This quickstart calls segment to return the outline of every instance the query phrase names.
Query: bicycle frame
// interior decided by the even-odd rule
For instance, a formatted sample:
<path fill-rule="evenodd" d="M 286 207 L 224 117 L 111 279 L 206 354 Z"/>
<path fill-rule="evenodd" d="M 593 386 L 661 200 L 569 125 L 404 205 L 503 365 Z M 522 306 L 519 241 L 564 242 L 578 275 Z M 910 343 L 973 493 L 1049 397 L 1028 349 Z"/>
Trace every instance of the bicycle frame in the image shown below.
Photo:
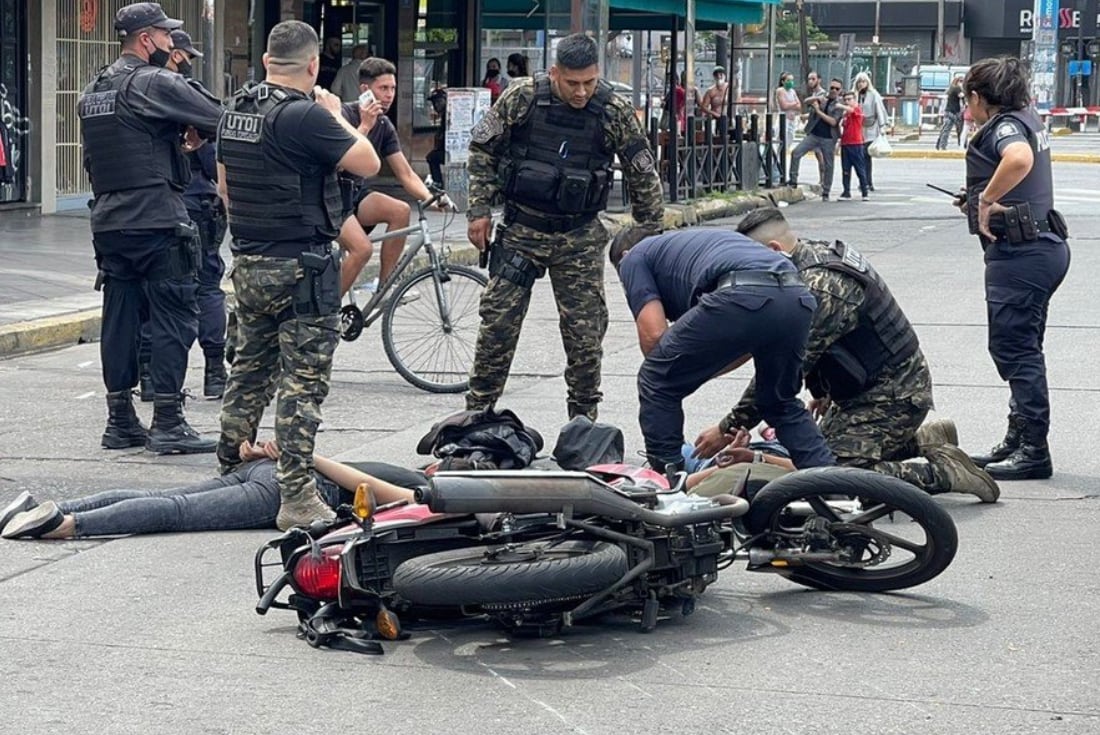
<path fill-rule="evenodd" d="M 432 271 L 439 272 L 443 261 L 442 254 L 434 247 L 425 215 L 427 206 L 442 195 L 437 195 L 426 202 L 418 202 L 418 220 L 415 225 L 386 232 L 372 239 L 375 243 L 404 236 L 419 235 L 419 242 L 411 248 L 407 247 L 388 278 L 380 284 L 371 298 L 361 309 L 364 319 L 364 328 L 368 327 L 380 318 L 383 311 L 380 307 L 393 287 L 400 279 L 421 250 L 426 250 Z M 449 314 L 444 313 L 440 315 L 445 324 L 445 329 L 449 328 Z M 444 294 L 439 293 L 437 303 L 444 307 Z M 351 303 L 355 304 L 354 295 L 350 292 Z"/>

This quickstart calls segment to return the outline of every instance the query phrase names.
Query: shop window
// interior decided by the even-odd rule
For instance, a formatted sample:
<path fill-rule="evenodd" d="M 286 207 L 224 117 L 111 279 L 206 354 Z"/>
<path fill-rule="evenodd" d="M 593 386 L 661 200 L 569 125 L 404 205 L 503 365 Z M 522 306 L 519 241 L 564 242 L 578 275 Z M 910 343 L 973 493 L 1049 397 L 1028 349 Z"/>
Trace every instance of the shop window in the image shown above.
<path fill-rule="evenodd" d="M 431 102 L 431 96 L 434 91 L 448 86 L 459 65 L 459 31 L 460 17 L 454 3 L 437 0 L 420 0 L 416 29 L 413 41 L 413 93 L 412 97 L 413 113 L 412 124 L 415 132 L 435 130 L 443 125 Z"/>

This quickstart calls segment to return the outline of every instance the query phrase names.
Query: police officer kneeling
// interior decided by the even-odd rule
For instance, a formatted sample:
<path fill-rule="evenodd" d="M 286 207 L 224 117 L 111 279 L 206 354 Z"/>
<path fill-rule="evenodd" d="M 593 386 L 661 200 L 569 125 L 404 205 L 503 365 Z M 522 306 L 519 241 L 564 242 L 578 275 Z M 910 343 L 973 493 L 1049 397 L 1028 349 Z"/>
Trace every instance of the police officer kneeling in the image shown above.
<path fill-rule="evenodd" d="M 165 69 L 173 46 L 169 33 L 183 22 L 168 18 L 157 3 L 136 3 L 119 9 L 114 23 L 122 44 L 120 58 L 103 70 L 83 92 L 78 107 L 86 165 L 94 196 L 91 207 L 91 230 L 104 294 L 101 347 L 101 359 L 109 412 L 108 424 L 101 441 L 104 448 L 117 449 L 142 445 L 156 453 L 214 451 L 214 442 L 200 438 L 183 417 L 181 393 L 189 349 L 196 336 L 195 233 L 180 195 L 189 180 L 189 167 L 180 145 L 191 151 L 202 144 L 198 134 L 212 138 L 222 112 L 221 104 L 189 85 L 183 77 Z M 130 392 L 138 383 L 138 348 L 141 312 L 148 304 L 152 358 L 151 368 L 155 403 L 153 425 L 148 433 L 135 414 Z"/>
<path fill-rule="evenodd" d="M 752 356 L 755 370 L 756 403 L 799 469 L 836 463 L 812 417 L 797 397 L 802 385 L 802 356 L 816 303 L 790 260 L 741 234 L 714 228 L 687 229 L 647 238 L 642 228 L 627 228 L 613 238 L 609 256 L 618 271 L 635 320 L 644 361 L 638 373 L 639 417 L 649 463 L 660 470 L 683 469 L 683 400 L 711 378 L 735 368 Z"/>
<path fill-rule="evenodd" d="M 996 480 L 1049 478 L 1053 470 L 1047 439 L 1050 423 L 1050 405 L 1043 346 L 1049 301 L 1068 271 L 1070 258 L 1066 222 L 1053 207 L 1053 184 L 1049 137 L 1042 122 L 1031 109 L 1028 76 L 1019 59 L 1001 57 L 981 60 L 971 67 L 963 84 L 972 118 L 982 126 L 969 145 L 966 156 L 967 174 L 966 195 L 959 204 L 968 217 L 971 233 L 979 236 L 984 251 L 988 333 L 988 348 L 1001 378 L 1009 383 L 1011 393 L 1007 431 L 1003 441 L 986 454 L 972 457 Z"/>
<path fill-rule="evenodd" d="M 341 227 L 342 201 L 336 173 L 338 168 L 363 177 L 375 175 L 381 164 L 371 144 L 342 118 L 339 98 L 315 87 L 319 67 L 318 38 L 313 28 L 299 21 L 283 21 L 272 28 L 262 60 L 267 70 L 266 81 L 243 89 L 234 98 L 219 127 L 218 184 L 227 204 L 234 262 L 232 278 L 237 299 L 236 350 L 223 402 L 218 456 L 223 473 L 232 471 L 242 463 L 238 446 L 254 436 L 277 374 L 279 382 L 274 435 L 281 452 L 276 475 L 283 501 L 275 523 L 282 529 L 335 517 L 331 509 L 319 499 L 312 474 L 315 433 L 321 420 L 320 406 L 328 393 L 333 354 L 339 338 L 340 266 L 332 242 Z"/>

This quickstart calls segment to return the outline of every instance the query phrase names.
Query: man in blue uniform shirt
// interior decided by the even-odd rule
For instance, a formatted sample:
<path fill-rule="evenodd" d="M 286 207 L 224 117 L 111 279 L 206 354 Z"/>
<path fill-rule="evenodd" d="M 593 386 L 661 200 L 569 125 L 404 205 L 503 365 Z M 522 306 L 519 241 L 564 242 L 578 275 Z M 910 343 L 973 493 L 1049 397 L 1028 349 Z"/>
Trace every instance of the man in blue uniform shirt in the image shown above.
<path fill-rule="evenodd" d="M 187 353 L 197 333 L 194 233 L 181 195 L 191 175 L 184 152 L 199 148 L 203 137 L 213 139 L 222 111 L 221 104 L 166 67 L 172 51 L 171 31 L 179 28 L 183 22 L 168 18 L 157 3 L 135 3 L 119 9 L 114 23 L 122 44 L 120 58 L 103 70 L 85 89 L 78 104 L 85 165 L 92 185 L 91 230 L 104 293 L 101 356 L 110 418 L 101 441 L 104 448 L 117 449 L 143 445 L 156 453 L 214 451 L 215 442 L 201 438 L 183 417 L 181 390 L 187 365 Z M 137 417 L 131 401 L 131 390 L 138 382 L 138 337 L 144 304 L 148 306 L 153 361 L 151 367 L 155 403 L 153 424 L 148 433 Z"/>
<path fill-rule="evenodd" d="M 812 418 L 797 396 L 802 384 L 801 366 L 815 302 L 788 258 L 737 233 L 719 229 L 695 228 L 649 237 L 639 228 L 630 228 L 615 236 L 608 256 L 617 268 L 637 326 L 640 345 L 645 358 L 638 375 L 640 422 L 650 463 L 661 470 L 682 469 L 683 415 L 682 400 L 712 378 L 754 358 L 757 402 L 765 421 L 775 429 L 780 442 L 789 449 L 796 468 L 835 464 L 835 459 Z"/>

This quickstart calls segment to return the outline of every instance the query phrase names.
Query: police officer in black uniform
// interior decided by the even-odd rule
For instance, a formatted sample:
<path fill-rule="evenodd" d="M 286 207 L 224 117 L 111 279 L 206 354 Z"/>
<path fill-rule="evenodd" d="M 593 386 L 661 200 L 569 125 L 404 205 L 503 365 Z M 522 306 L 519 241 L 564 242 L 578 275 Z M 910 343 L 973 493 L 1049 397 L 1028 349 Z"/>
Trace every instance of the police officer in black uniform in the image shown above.
<path fill-rule="evenodd" d="M 1003 441 L 986 454 L 972 458 L 997 480 L 1048 478 L 1053 472 L 1047 441 L 1050 411 L 1043 345 L 1049 300 L 1067 274 L 1070 258 L 1065 221 L 1054 208 L 1049 135 L 1036 114 L 1029 107 L 1030 96 L 1027 74 L 1018 58 L 1000 57 L 981 60 L 970 68 L 963 85 L 972 118 L 982 126 L 968 147 L 966 196 L 958 201 L 969 220 L 970 232 L 979 236 L 984 252 L 989 351 L 1002 379 L 1009 383 L 1011 394 L 1008 430 Z"/>
<path fill-rule="evenodd" d="M 204 146 L 188 154 L 191 173 L 191 180 L 183 194 L 184 202 L 192 222 L 197 226 L 202 253 L 197 266 L 197 297 L 199 309 L 198 341 L 203 352 L 205 364 L 203 386 L 203 397 L 219 400 L 223 394 L 227 377 L 225 366 L 226 323 L 227 319 L 225 295 L 220 286 L 226 267 L 219 252 L 227 229 L 226 211 L 217 191 L 215 146 Z M 204 57 L 193 45 L 190 35 L 181 29 L 171 33 L 173 48 L 169 67 L 183 75 L 191 85 L 204 92 L 205 88 L 192 77 L 192 61 Z"/>
<path fill-rule="evenodd" d="M 213 452 L 216 443 L 201 438 L 183 417 L 181 392 L 189 349 L 197 333 L 194 234 L 181 194 L 191 176 L 185 154 L 214 136 L 223 108 L 207 95 L 189 85 L 183 77 L 164 68 L 172 51 L 170 32 L 183 24 L 168 17 L 157 3 L 135 3 L 117 11 L 115 26 L 123 44 L 119 59 L 104 69 L 85 89 L 78 105 L 86 169 L 95 195 L 91 204 L 91 230 L 104 293 L 101 356 L 110 417 L 101 444 L 112 449 L 143 445 L 156 453 Z M 155 393 L 154 423 L 148 433 L 135 414 L 130 393 L 138 381 L 138 346 L 142 306 L 148 306 L 153 359 L 151 369 Z"/>
<path fill-rule="evenodd" d="M 816 301 L 801 280 L 792 260 L 738 233 L 712 228 L 693 228 L 645 238 L 645 229 L 633 226 L 615 236 L 608 256 L 617 268 L 630 307 L 634 315 L 644 360 L 638 374 L 639 417 L 650 464 L 664 471 L 683 469 L 683 400 L 710 379 L 744 363 L 749 355 L 754 359 L 757 407 L 789 452 L 797 469 L 835 464 L 835 458 L 809 412 L 797 397 L 802 385 L 802 361 Z"/>

